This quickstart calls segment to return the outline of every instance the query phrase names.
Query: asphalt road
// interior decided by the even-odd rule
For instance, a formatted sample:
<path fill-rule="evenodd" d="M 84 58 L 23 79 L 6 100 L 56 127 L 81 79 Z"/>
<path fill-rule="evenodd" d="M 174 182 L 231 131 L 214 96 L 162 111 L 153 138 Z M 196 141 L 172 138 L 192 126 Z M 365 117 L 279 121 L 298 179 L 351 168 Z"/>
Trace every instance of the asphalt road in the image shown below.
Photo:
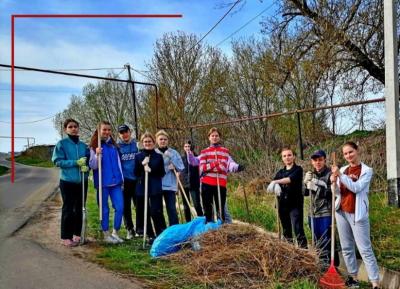
<path fill-rule="evenodd" d="M 0 176 L 0 289 L 71 289 L 109 289 L 142 288 L 141 286 L 126 279 L 120 277 L 93 264 L 88 263 L 80 259 L 64 255 L 53 251 L 43 246 L 34 240 L 24 238 L 15 233 L 29 220 L 40 207 L 43 202 L 56 191 L 58 184 L 59 169 L 52 168 L 48 169 L 32 167 L 16 164 L 15 184 L 11 184 L 9 175 Z M 10 165 L 4 158 L 0 161 L 0 165 Z"/>

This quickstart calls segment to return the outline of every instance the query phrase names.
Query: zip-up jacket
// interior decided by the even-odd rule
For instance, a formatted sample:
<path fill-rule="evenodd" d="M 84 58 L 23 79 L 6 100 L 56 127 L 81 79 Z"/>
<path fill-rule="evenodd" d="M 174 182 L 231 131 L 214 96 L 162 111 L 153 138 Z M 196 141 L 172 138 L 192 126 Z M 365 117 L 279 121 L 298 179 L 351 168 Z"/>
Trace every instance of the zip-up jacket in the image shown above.
<path fill-rule="evenodd" d="M 176 176 L 173 170 L 171 170 L 168 168 L 171 163 L 175 168 L 177 172 L 181 172 L 184 168 L 184 165 L 182 161 L 181 157 L 177 151 L 173 149 L 169 148 L 163 153 L 161 150 L 157 149 L 156 148 L 156 152 L 162 155 L 164 163 L 165 171 L 166 173 L 162 180 L 162 190 L 175 191 L 175 193 L 178 189 L 177 181 Z"/>
<path fill-rule="evenodd" d="M 149 166 L 151 171 L 148 175 L 148 195 L 150 196 L 160 194 L 162 194 L 162 179 L 165 174 L 164 164 L 162 156 L 153 149 L 150 151 L 144 150 L 136 155 L 135 160 L 135 169 L 134 173 L 137 179 L 136 188 L 136 192 L 137 196 L 144 196 L 145 190 L 145 176 L 144 167 L 142 163 L 145 157 L 149 155 Z"/>
<path fill-rule="evenodd" d="M 121 140 L 118 141 L 118 145 L 119 145 L 118 149 L 120 157 L 122 168 L 123 175 L 124 179 L 135 180 L 136 180 L 136 176 L 134 175 L 135 161 L 135 156 L 138 152 L 137 144 L 135 140 L 131 139 L 129 143 L 127 143 Z"/>
<path fill-rule="evenodd" d="M 335 209 L 338 210 L 340 209 L 341 197 L 339 188 L 341 183 L 356 195 L 355 214 L 355 222 L 368 218 L 369 214 L 369 203 L 368 196 L 370 183 L 373 175 L 373 169 L 361 162 L 361 172 L 359 177 L 357 181 L 353 181 L 350 177 L 344 174 L 344 172 L 350 165 L 345 166 L 340 169 L 341 174 L 337 181 L 336 190 L 336 195 L 337 197 L 335 201 Z"/>
<path fill-rule="evenodd" d="M 123 181 L 123 176 L 122 171 L 121 164 L 118 151 L 116 147 L 112 143 L 110 138 L 106 141 L 101 141 L 102 155 L 102 187 L 106 187 L 118 185 L 122 185 Z M 98 188 L 99 181 L 98 166 L 98 159 L 96 154 L 94 150 L 90 148 L 90 155 L 89 166 L 93 169 L 94 179 L 94 185 L 97 190 Z"/>
<path fill-rule="evenodd" d="M 311 195 L 312 206 L 313 210 L 310 214 L 310 216 L 315 217 L 324 217 L 332 215 L 331 211 L 332 207 L 332 196 L 330 176 L 331 176 L 331 171 L 328 167 L 324 167 L 321 172 L 313 171 L 313 177 L 326 184 L 326 188 L 323 186 L 317 185 L 317 191 L 311 191 L 310 195 L 310 190 L 305 189 L 305 196 Z"/>
<path fill-rule="evenodd" d="M 81 174 L 80 169 L 76 161 L 83 157 L 89 157 L 89 150 L 87 145 L 81 141 L 74 143 L 67 135 L 67 137 L 59 141 L 54 148 L 52 157 L 52 161 L 56 166 L 61 168 L 60 175 L 60 179 L 68 182 L 77 183 L 81 183 Z M 89 173 L 85 173 L 85 178 L 87 179 Z"/>
<path fill-rule="evenodd" d="M 199 163 L 201 178 L 201 183 L 208 184 L 208 185 L 217 186 L 219 181 L 219 186 L 226 187 L 227 182 L 227 178 L 228 172 L 233 171 L 237 171 L 239 165 L 233 161 L 231 157 L 228 149 L 220 145 L 213 145 L 201 151 L 199 158 Z M 190 157 L 191 163 L 195 159 Z"/>

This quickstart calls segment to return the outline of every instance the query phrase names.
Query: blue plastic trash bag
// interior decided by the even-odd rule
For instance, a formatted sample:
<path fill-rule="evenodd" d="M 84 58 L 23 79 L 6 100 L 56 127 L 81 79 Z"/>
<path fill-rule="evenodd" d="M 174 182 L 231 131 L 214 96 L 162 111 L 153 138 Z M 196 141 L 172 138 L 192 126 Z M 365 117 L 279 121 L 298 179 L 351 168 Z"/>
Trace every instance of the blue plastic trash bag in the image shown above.
<path fill-rule="evenodd" d="M 187 242 L 191 238 L 198 235 L 203 233 L 209 230 L 217 229 L 221 224 L 221 222 L 215 223 L 209 223 L 205 224 L 205 217 L 198 217 L 190 222 L 183 224 L 177 224 L 167 228 L 155 239 L 153 244 L 150 250 L 150 255 L 153 257 L 158 257 L 170 254 L 177 251 L 181 248 L 181 244 Z"/>

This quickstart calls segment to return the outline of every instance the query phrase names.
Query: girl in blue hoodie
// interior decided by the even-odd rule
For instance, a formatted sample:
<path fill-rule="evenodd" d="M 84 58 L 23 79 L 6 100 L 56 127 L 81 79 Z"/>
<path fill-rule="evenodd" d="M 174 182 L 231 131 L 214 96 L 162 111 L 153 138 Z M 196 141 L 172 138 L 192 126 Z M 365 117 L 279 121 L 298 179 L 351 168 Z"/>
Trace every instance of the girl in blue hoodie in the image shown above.
<path fill-rule="evenodd" d="M 82 181 L 86 182 L 85 189 L 86 187 L 85 195 L 86 197 L 87 187 L 88 168 L 86 162 L 89 152 L 87 145 L 79 140 L 79 123 L 73 119 L 68 119 L 64 121 L 63 126 L 67 136 L 58 142 L 55 147 L 53 153 L 52 160 L 55 165 L 61 169 L 60 174 L 60 189 L 63 202 L 62 208 L 61 225 L 61 238 L 64 245 L 70 247 L 75 246 L 79 244 L 82 224 Z M 84 172 L 84 180 L 82 180 L 82 172 Z"/>
<path fill-rule="evenodd" d="M 89 166 L 93 169 L 94 177 L 94 182 L 95 188 L 99 191 L 98 187 L 99 185 L 98 158 L 99 154 L 102 154 L 102 172 L 101 176 L 102 180 L 102 218 L 101 225 L 104 235 L 104 241 L 108 243 L 121 243 L 124 241 L 119 237 L 118 232 L 121 226 L 123 214 L 123 194 L 122 192 L 123 176 L 120 159 L 116 144 L 111 135 L 111 124 L 107 121 L 102 121 L 100 124 L 101 148 L 98 147 L 98 133 L 97 129 L 91 139 L 90 148 L 90 155 Z M 108 197 L 110 197 L 114 211 L 114 227 L 111 235 L 109 232 L 109 214 Z"/>

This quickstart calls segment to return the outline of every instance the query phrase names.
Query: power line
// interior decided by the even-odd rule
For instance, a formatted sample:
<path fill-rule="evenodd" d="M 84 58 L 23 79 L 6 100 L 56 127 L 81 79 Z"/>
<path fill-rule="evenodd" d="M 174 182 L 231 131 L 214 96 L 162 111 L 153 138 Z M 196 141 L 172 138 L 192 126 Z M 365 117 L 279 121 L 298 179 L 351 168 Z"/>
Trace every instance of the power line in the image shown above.
<path fill-rule="evenodd" d="M 54 114 L 54 115 L 41 119 L 36 120 L 32 121 L 20 122 L 14 122 L 14 124 L 28 124 L 35 123 L 50 119 L 55 117 L 58 114 Z M 1 121 L 0 122 L 0 123 L 11 124 L 11 122 Z"/>
<path fill-rule="evenodd" d="M 214 46 L 218 46 L 220 45 L 227 40 L 244 28 L 268 10 L 272 8 L 275 4 L 276 3 L 272 3 L 272 4 L 268 6 L 268 7 L 263 10 L 258 14 L 252 18 L 238 29 L 232 33 L 224 39 Z"/>
<path fill-rule="evenodd" d="M 195 47 L 216 28 L 219 24 L 232 10 L 238 3 L 242 1 L 243 0 L 237 0 L 230 8 L 219 20 L 216 24 L 212 27 L 211 28 L 198 42 L 189 49 L 186 52 L 186 53 L 190 51 Z"/>

